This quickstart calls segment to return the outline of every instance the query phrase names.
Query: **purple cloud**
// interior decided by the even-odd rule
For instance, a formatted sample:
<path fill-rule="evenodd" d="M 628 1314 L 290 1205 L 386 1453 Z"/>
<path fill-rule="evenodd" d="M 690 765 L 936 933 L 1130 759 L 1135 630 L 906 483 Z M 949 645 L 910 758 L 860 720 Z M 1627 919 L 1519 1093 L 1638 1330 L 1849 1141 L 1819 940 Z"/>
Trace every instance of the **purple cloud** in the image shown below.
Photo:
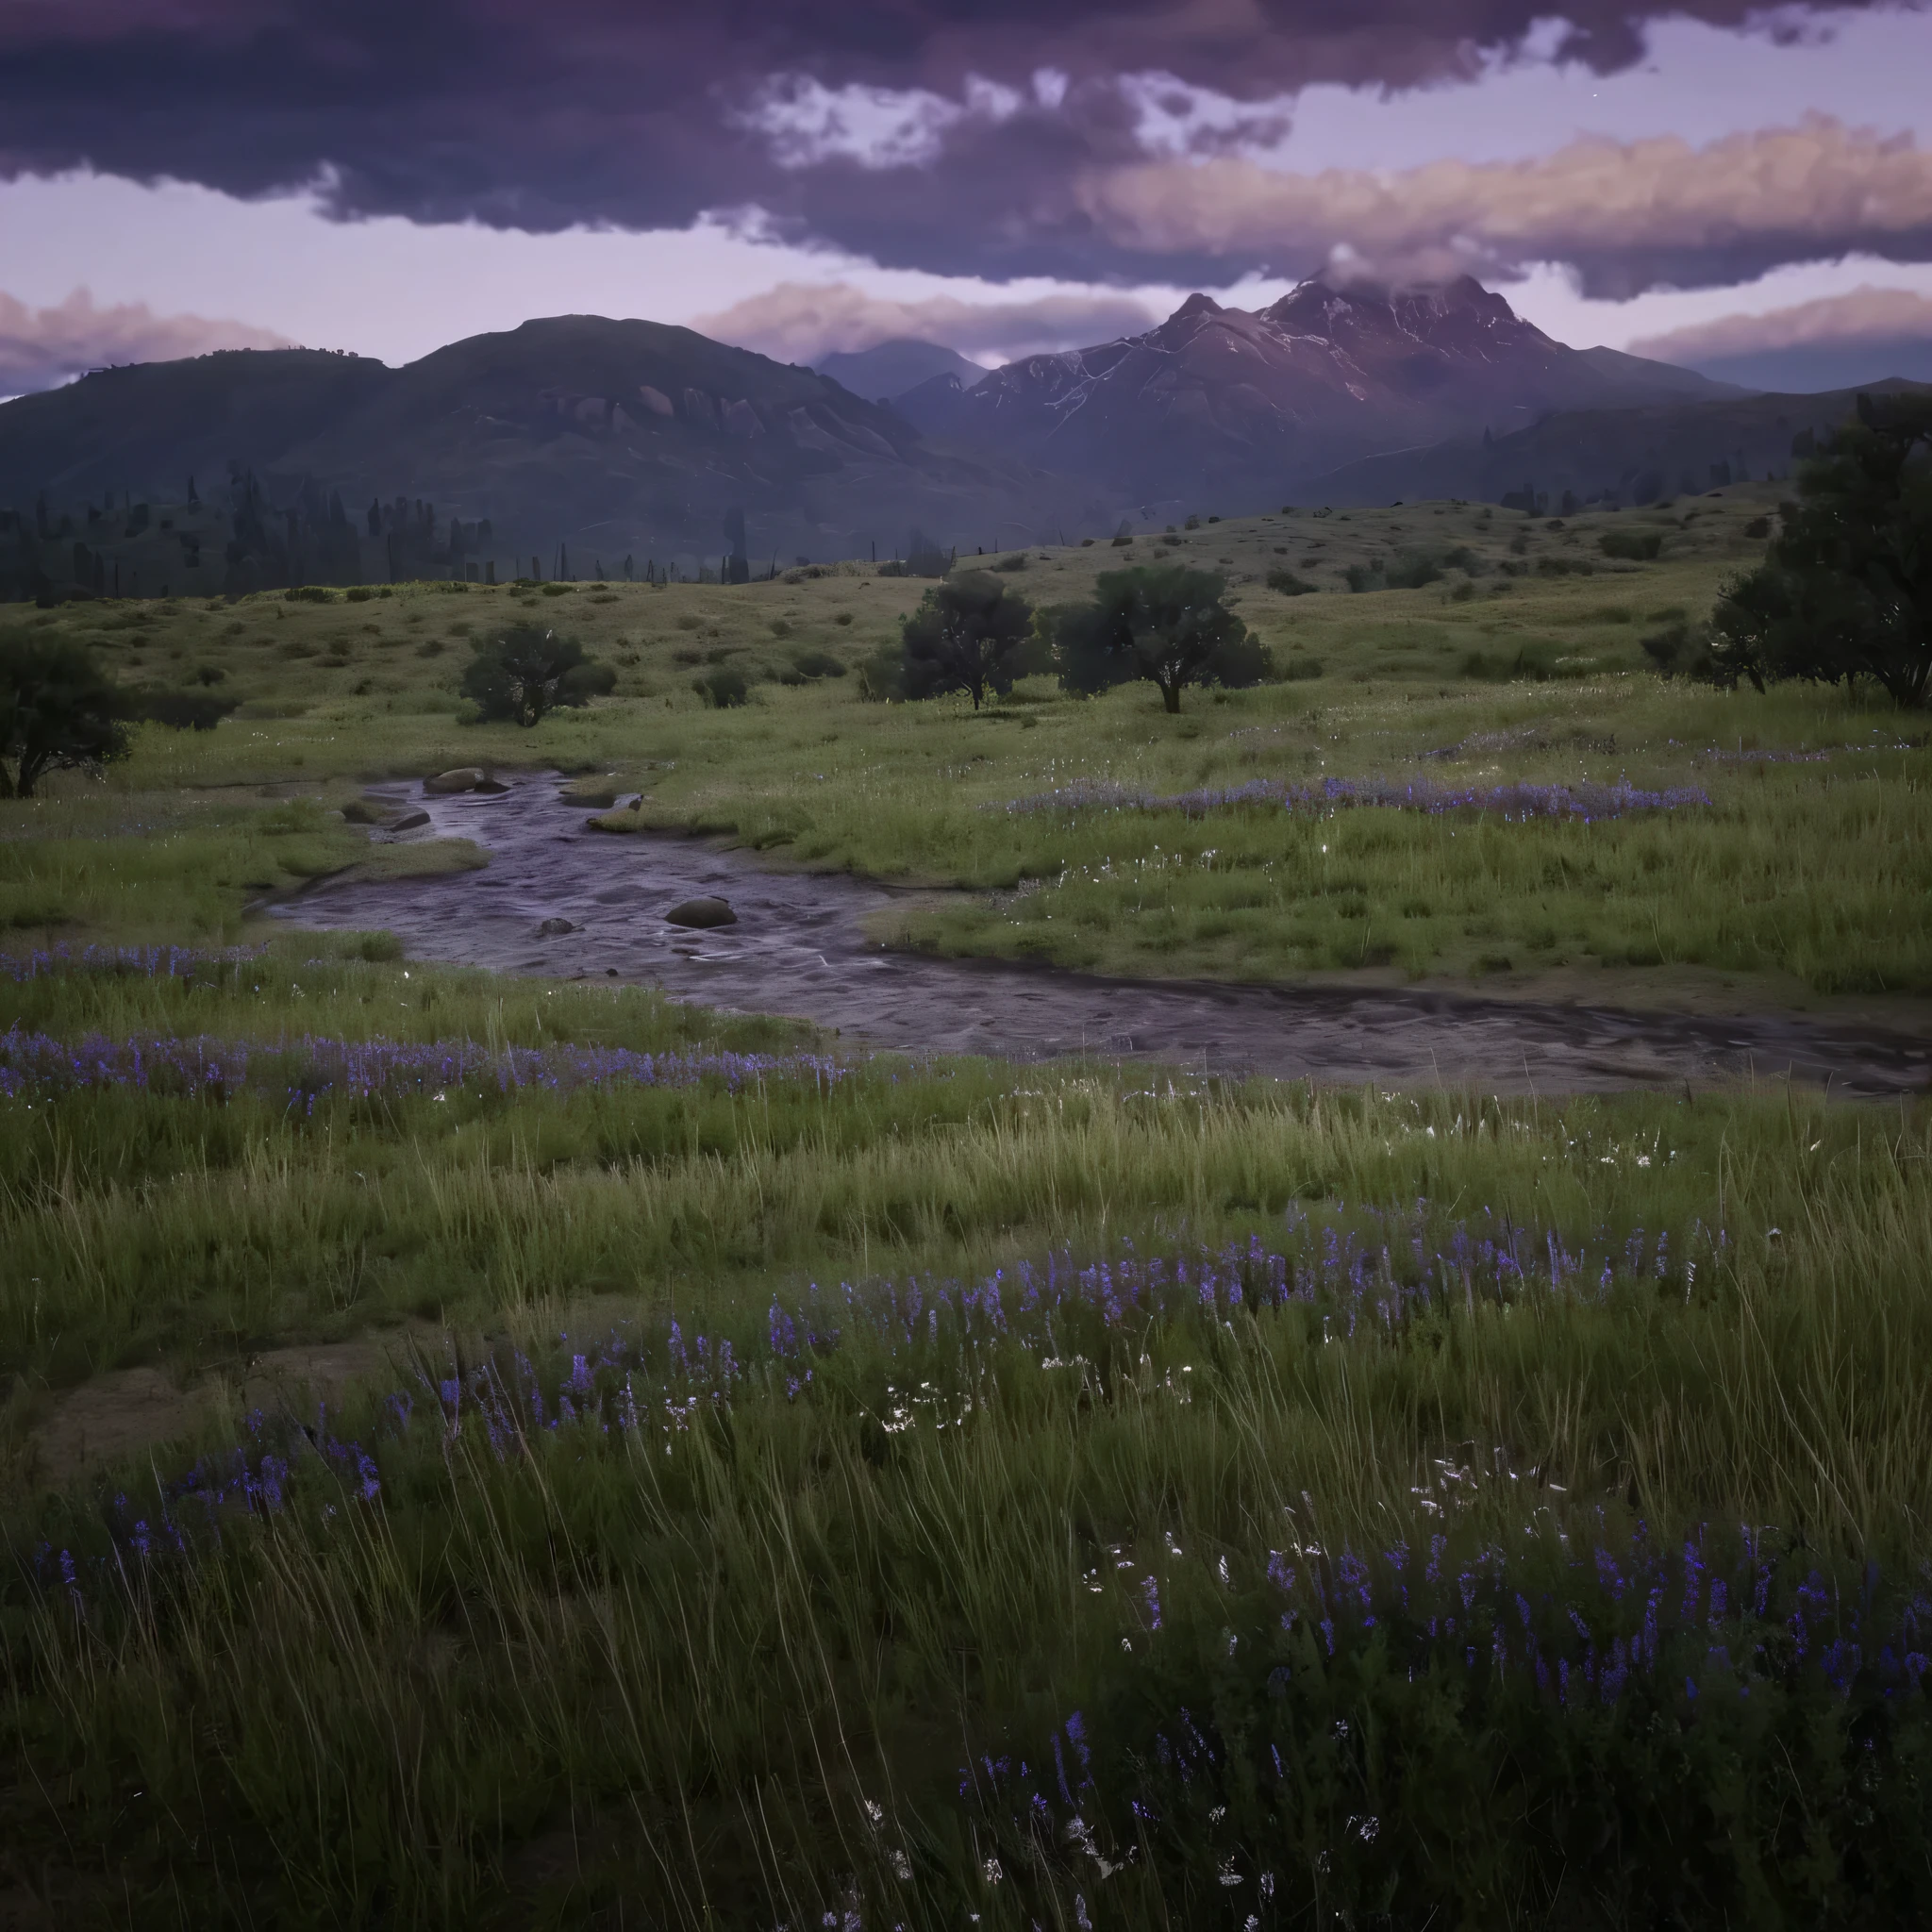
<path fill-rule="evenodd" d="M 1313 81 L 1400 88 L 1478 74 L 1485 60 L 1521 48 L 1545 8 L 1536 0 L 1069 0 L 1048 9 L 1021 0 L 719 0 L 709 8 L 641 8 L 631 0 L 423 0 L 411 7 L 341 0 L 18 0 L 0 18 L 0 175 L 90 167 L 140 179 L 176 177 L 248 196 L 321 182 L 334 210 L 544 230 L 580 224 L 681 227 L 704 210 L 757 209 L 777 233 L 822 239 L 889 263 L 961 273 L 1174 280 L 1280 260 L 1261 235 L 1210 257 L 1187 235 L 1166 234 L 1151 262 L 1146 232 L 1091 187 L 1151 160 L 1141 137 L 1161 87 L 1210 92 L 1228 110 L 1196 126 L 1197 152 L 1278 132 L 1290 94 Z M 1641 57 L 1645 21 L 1668 13 L 1730 28 L 1759 19 L 1751 0 L 1575 0 L 1561 53 L 1607 73 Z M 1640 244 L 1630 275 L 1652 274 Z"/>
<path fill-rule="evenodd" d="M 0 395 L 20 394 L 54 387 L 95 367 L 186 358 L 221 349 L 288 347 L 286 338 L 244 323 L 189 315 L 157 315 L 143 303 L 97 308 L 90 291 L 81 288 L 58 305 L 35 309 L 0 291 Z"/>

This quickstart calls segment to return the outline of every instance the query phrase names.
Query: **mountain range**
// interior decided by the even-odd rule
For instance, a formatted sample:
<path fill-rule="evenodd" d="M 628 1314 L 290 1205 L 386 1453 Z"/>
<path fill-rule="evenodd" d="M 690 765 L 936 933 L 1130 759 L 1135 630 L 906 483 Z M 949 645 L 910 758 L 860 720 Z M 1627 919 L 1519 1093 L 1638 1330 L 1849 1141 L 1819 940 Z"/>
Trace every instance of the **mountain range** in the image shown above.
<path fill-rule="evenodd" d="M 1743 392 L 1690 372 L 1604 350 L 1574 351 L 1516 315 L 1506 300 L 1466 276 L 1441 289 L 1403 294 L 1307 282 L 1270 307 L 1248 312 L 1194 293 L 1157 328 L 1099 346 L 1012 362 L 969 387 L 942 375 L 894 400 L 897 410 L 928 435 L 1109 488 L 1151 517 L 1205 504 L 1227 513 L 1294 496 L 1296 485 L 1355 458 L 1470 433 L 1507 434 L 1553 412 L 1715 399 Z"/>
<path fill-rule="evenodd" d="M 400 500 L 438 520 L 488 525 L 505 569 L 536 556 L 548 570 L 559 542 L 587 557 L 714 560 L 741 540 L 759 561 L 893 554 L 913 528 L 1013 544 L 1050 525 L 1099 514 L 1078 491 L 1019 463 L 933 444 L 904 418 L 819 375 L 660 324 L 567 315 L 460 341 L 400 369 L 351 356 L 305 350 L 241 351 L 96 372 L 67 387 L 0 405 L 0 506 L 184 501 L 190 483 L 229 491 L 252 475 L 270 507 L 293 510 L 305 498 L 343 506 L 336 521 L 375 534 L 376 511 Z"/>
<path fill-rule="evenodd" d="M 1144 334 L 981 372 L 941 345 L 902 341 L 803 369 L 659 324 L 565 315 L 467 339 L 397 370 L 356 356 L 303 350 L 238 352 L 96 372 L 69 387 L 0 405 L 0 525 L 36 551 L 10 581 L 45 580 L 44 539 L 102 532 L 141 500 L 185 503 L 192 486 L 232 508 L 235 582 L 307 569 L 338 580 L 448 569 L 673 565 L 689 573 L 733 551 L 746 567 L 900 553 L 917 533 L 968 552 L 1108 533 L 1122 521 L 1163 523 L 1198 509 L 1231 516 L 1290 502 L 1379 502 L 1424 497 L 1643 502 L 1728 475 L 1783 474 L 1797 443 L 1843 419 L 1850 396 L 1762 397 L 1671 365 L 1555 341 L 1471 278 L 1438 289 L 1397 293 L 1309 281 L 1268 308 L 1241 311 L 1197 293 Z"/>

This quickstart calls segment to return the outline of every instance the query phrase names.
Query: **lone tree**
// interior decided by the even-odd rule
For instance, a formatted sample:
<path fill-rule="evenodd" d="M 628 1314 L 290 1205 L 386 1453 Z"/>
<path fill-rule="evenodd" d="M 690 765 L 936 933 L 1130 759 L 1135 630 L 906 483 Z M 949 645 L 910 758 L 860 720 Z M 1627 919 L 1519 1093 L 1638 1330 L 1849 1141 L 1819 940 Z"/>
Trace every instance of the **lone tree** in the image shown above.
<path fill-rule="evenodd" d="M 616 674 L 611 666 L 590 659 L 580 643 L 532 625 L 518 625 L 497 639 L 476 642 L 461 683 L 462 693 L 475 702 L 485 721 L 511 721 L 524 727 L 534 726 L 551 708 L 585 706 L 592 696 L 606 694 L 614 688 Z"/>
<path fill-rule="evenodd" d="M 76 644 L 15 633 L 0 635 L 0 797 L 31 798 L 41 778 L 52 769 L 79 769 L 93 772 L 126 756 L 130 744 L 125 722 L 134 712 L 129 695 L 99 672 L 90 653 Z"/>
<path fill-rule="evenodd" d="M 1024 667 L 1024 654 L 1032 633 L 1032 608 L 990 572 L 973 571 L 954 575 L 925 592 L 920 606 L 903 621 L 901 688 L 908 698 L 924 698 L 958 690 L 969 691 L 977 711 L 989 689 L 1005 697 Z"/>
<path fill-rule="evenodd" d="M 1871 677 L 1901 707 L 1924 706 L 1932 677 L 1932 394 L 1888 396 L 1859 395 L 1856 414 L 1799 473 L 1799 501 L 1782 507 L 1783 526 L 1759 568 L 1726 586 L 1712 615 L 1707 676 L 1728 688 L 1746 678 L 1761 692 L 1770 681 L 1790 678 L 1834 684 Z"/>
<path fill-rule="evenodd" d="M 1260 683 L 1271 667 L 1267 652 L 1223 602 L 1226 582 L 1221 575 L 1177 564 L 1140 566 L 1099 575 L 1093 603 L 1059 611 L 1054 625 L 1064 688 L 1090 695 L 1128 680 L 1144 679 L 1158 686 L 1168 713 L 1178 713 L 1182 691 L 1192 683 L 1244 688 Z"/>

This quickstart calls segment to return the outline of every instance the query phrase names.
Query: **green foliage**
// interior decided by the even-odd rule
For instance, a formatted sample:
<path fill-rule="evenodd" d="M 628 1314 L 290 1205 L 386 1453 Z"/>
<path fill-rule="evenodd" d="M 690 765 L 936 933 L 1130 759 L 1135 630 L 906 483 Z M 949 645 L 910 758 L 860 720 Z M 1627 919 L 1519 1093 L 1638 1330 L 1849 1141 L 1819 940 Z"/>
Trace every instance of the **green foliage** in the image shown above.
<path fill-rule="evenodd" d="M 234 697 L 219 697 L 203 691 L 155 691 L 142 693 L 137 701 L 140 717 L 179 730 L 209 731 L 238 708 L 240 700 Z"/>
<path fill-rule="evenodd" d="M 989 572 L 958 572 L 925 593 L 918 608 L 903 621 L 901 689 L 908 698 L 922 699 L 958 690 L 969 693 L 977 711 L 989 691 L 1004 696 L 1011 691 L 1018 661 L 1033 631 L 1033 608 Z"/>
<path fill-rule="evenodd" d="M 1600 552 L 1608 558 L 1638 561 L 1656 560 L 1660 555 L 1663 542 L 1663 532 L 1654 529 L 1617 528 L 1602 532 L 1598 540 Z"/>
<path fill-rule="evenodd" d="M 1302 578 L 1293 572 L 1284 567 L 1275 567 L 1269 571 L 1266 580 L 1269 588 L 1282 594 L 1292 597 L 1318 592 L 1320 587 Z"/>
<path fill-rule="evenodd" d="M 125 693 L 101 672 L 86 647 L 17 630 L 0 634 L 0 797 L 30 798 L 42 775 L 56 769 L 96 771 L 128 755 L 129 741 L 125 724 L 132 709 Z"/>
<path fill-rule="evenodd" d="M 1641 638 L 1641 647 L 1656 669 L 1666 679 L 1681 675 L 1706 681 L 1715 681 L 1715 669 L 1707 635 L 1702 628 L 1694 632 L 1689 622 L 1679 619 L 1661 630 Z"/>
<path fill-rule="evenodd" d="M 1464 545 L 1442 551 L 1414 550 L 1391 558 L 1378 558 L 1345 568 L 1344 577 L 1352 593 L 1387 590 L 1420 589 L 1440 580 L 1448 569 L 1457 568 L 1474 571 L 1479 567 L 1479 559 Z"/>
<path fill-rule="evenodd" d="M 806 679 L 837 678 L 846 675 L 846 665 L 841 658 L 822 649 L 808 648 L 795 652 L 791 661 L 797 672 Z"/>
<path fill-rule="evenodd" d="M 870 703 L 883 703 L 905 696 L 903 678 L 905 664 L 903 647 L 882 643 L 862 660 L 858 669 L 857 688 L 860 701 Z"/>
<path fill-rule="evenodd" d="M 1769 681 L 1790 678 L 1830 685 L 1871 679 L 1901 707 L 1922 707 L 1932 680 L 1932 395 L 1859 396 L 1857 413 L 1799 474 L 1799 501 L 1784 508 L 1783 526 L 1761 567 L 1726 586 L 1713 615 L 1709 676 L 1727 688 L 1746 679 L 1761 691 Z"/>
<path fill-rule="evenodd" d="M 1101 574 L 1092 604 L 1058 611 L 1054 627 L 1063 684 L 1067 690 L 1090 694 L 1136 678 L 1154 682 L 1160 690 L 1167 711 L 1178 713 L 1182 691 L 1191 684 L 1216 684 L 1236 690 L 1259 684 L 1270 670 L 1269 655 L 1223 601 L 1226 580 L 1219 575 L 1178 564 L 1158 564 Z"/>
<path fill-rule="evenodd" d="M 719 665 L 693 679 L 691 690 L 710 708 L 720 710 L 745 706 L 748 698 L 748 683 L 741 672 L 728 665 Z"/>
<path fill-rule="evenodd" d="M 610 666 L 591 662 L 580 643 L 535 625 L 515 625 L 497 637 L 472 644 L 473 656 L 461 680 L 461 693 L 476 705 L 481 718 L 531 727 L 556 707 L 580 707 L 614 688 L 615 675 Z"/>

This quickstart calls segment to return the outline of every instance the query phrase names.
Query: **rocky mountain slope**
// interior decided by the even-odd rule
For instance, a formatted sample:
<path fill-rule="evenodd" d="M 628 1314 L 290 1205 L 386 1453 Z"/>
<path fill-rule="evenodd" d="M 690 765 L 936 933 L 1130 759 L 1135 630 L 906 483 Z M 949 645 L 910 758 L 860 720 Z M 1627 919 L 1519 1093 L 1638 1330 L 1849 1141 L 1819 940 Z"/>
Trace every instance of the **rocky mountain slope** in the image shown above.
<path fill-rule="evenodd" d="M 929 434 L 1113 489 L 1153 516 L 1176 506 L 1240 513 L 1291 494 L 1294 484 L 1349 460 L 1468 433 L 1507 434 L 1554 410 L 1627 407 L 1737 393 L 1692 373 L 1605 351 L 1576 352 L 1518 317 L 1506 300 L 1466 276 L 1441 290 L 1401 294 L 1308 282 L 1257 312 L 1225 308 L 1198 293 L 1148 333 L 1059 355 L 1032 357 L 996 370 L 967 391 L 942 375 L 895 401 L 901 414 Z"/>

